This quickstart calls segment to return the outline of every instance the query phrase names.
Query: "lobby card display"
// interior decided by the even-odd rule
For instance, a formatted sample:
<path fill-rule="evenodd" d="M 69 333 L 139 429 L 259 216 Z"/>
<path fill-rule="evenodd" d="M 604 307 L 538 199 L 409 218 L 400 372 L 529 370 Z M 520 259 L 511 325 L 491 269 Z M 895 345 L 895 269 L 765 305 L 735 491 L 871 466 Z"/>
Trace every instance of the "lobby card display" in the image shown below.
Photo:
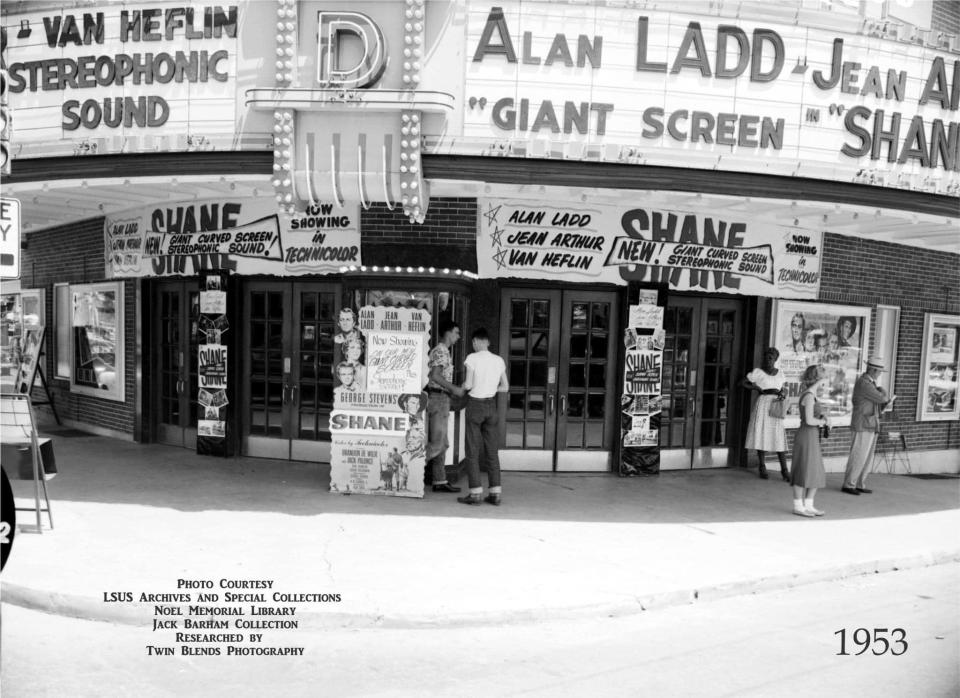
<path fill-rule="evenodd" d="M 659 436 L 661 404 L 662 358 L 665 337 L 663 327 L 664 307 L 657 305 L 658 291 L 640 288 L 638 302 L 629 306 L 627 327 L 624 332 L 625 358 L 623 392 L 621 400 L 621 427 L 620 476 L 656 475 L 660 470 Z"/>
<path fill-rule="evenodd" d="M 425 411 L 428 397 L 422 389 L 427 380 L 427 355 L 431 315 L 426 309 L 364 306 L 358 313 L 349 308 L 341 310 L 339 331 L 335 337 L 336 351 L 334 409 L 330 418 L 331 440 L 331 491 L 347 494 L 357 493 L 388 496 L 423 497 L 426 437 Z"/>
<path fill-rule="evenodd" d="M 829 382 L 817 397 L 820 402 L 827 410 L 833 426 L 849 426 L 852 409 L 852 395 L 855 382 L 865 368 L 870 334 L 870 309 L 865 307 L 836 305 L 781 300 L 774 303 L 770 343 L 780 351 L 779 368 L 785 373 L 787 398 L 786 428 L 799 428 L 799 397 L 801 390 L 800 378 L 809 365 L 821 365 L 827 374 Z"/>
<path fill-rule="evenodd" d="M 960 316 L 926 313 L 923 340 L 923 355 L 918 398 L 917 421 L 954 421 L 960 418 L 960 405 L 957 400 L 958 380 L 958 369 L 960 369 L 960 346 L 957 341 L 960 336 Z"/>
<path fill-rule="evenodd" d="M 203 277 L 203 288 L 199 295 L 198 394 L 197 452 L 203 455 L 230 456 L 227 436 L 228 382 L 228 350 L 223 335 L 228 330 L 226 280 L 219 274 L 210 274 Z"/>

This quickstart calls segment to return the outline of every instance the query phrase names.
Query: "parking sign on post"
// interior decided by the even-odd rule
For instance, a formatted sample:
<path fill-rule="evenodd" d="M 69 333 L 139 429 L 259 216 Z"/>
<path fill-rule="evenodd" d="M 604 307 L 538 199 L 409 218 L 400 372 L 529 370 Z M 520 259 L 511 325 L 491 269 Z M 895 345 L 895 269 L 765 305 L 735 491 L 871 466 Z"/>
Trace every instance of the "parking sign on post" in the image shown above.
<path fill-rule="evenodd" d="M 0 278 L 7 279 L 15 279 L 20 277 L 20 243 L 21 233 L 20 200 L 11 198 L 0 198 Z"/>

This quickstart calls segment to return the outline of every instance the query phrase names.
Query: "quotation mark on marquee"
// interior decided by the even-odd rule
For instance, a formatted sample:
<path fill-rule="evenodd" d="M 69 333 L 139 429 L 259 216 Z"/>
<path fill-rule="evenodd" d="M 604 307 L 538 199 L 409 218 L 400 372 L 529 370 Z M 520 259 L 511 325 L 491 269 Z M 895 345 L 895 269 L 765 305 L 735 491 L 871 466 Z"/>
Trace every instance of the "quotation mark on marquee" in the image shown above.
<path fill-rule="evenodd" d="M 469 107 L 472 109 L 479 104 L 480 110 L 482 111 L 487 103 L 487 99 L 484 97 L 479 98 L 474 97 L 470 97 L 468 101 Z"/>

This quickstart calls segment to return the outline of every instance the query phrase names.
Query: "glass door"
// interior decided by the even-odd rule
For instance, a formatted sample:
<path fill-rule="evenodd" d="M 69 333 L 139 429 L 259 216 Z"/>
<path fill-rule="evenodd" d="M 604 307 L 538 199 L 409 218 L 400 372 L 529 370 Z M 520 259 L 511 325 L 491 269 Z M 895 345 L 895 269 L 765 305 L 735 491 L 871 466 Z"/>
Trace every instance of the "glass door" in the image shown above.
<path fill-rule="evenodd" d="M 337 285 L 301 282 L 250 282 L 245 287 L 242 398 L 242 451 L 244 455 L 284 459 L 329 462 L 329 418 L 333 400 L 334 331 L 337 312 Z"/>
<path fill-rule="evenodd" d="M 741 347 L 740 317 L 742 313 L 741 302 L 735 299 L 715 298 L 671 297 L 665 310 L 664 326 L 666 334 L 662 381 L 663 397 L 660 440 L 662 469 L 727 467 L 732 443 L 729 426 L 737 408 L 738 392 L 734 384 Z"/>
<path fill-rule="evenodd" d="M 617 317 L 618 301 L 616 292 L 505 289 L 501 301 L 501 345 L 505 350 L 510 390 L 503 430 L 504 448 L 500 454 L 504 469 L 554 471 L 609 471 L 614 443 L 616 384 L 616 332 L 612 325 Z"/>
<path fill-rule="evenodd" d="M 154 364 L 154 380 L 156 400 L 156 440 L 161 443 L 189 448 L 196 448 L 197 425 L 199 302 L 199 291 L 196 280 L 159 282 L 155 288 L 154 335 L 157 339 L 159 360 Z"/>

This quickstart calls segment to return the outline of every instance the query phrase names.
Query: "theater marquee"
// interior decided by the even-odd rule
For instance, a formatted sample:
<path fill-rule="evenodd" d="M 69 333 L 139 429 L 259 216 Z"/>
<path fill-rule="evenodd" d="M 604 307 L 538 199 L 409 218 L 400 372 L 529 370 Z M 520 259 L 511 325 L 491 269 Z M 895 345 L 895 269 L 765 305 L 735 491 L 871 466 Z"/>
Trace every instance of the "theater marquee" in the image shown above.
<path fill-rule="evenodd" d="M 630 163 L 741 170 L 861 182 L 940 191 L 957 182 L 960 165 L 960 124 L 955 120 L 960 96 L 960 60 L 943 51 L 848 33 L 706 15 L 595 5 L 506 2 L 491 6 L 471 2 L 468 22 L 464 138 L 489 155 L 552 157 L 617 161 Z"/>

